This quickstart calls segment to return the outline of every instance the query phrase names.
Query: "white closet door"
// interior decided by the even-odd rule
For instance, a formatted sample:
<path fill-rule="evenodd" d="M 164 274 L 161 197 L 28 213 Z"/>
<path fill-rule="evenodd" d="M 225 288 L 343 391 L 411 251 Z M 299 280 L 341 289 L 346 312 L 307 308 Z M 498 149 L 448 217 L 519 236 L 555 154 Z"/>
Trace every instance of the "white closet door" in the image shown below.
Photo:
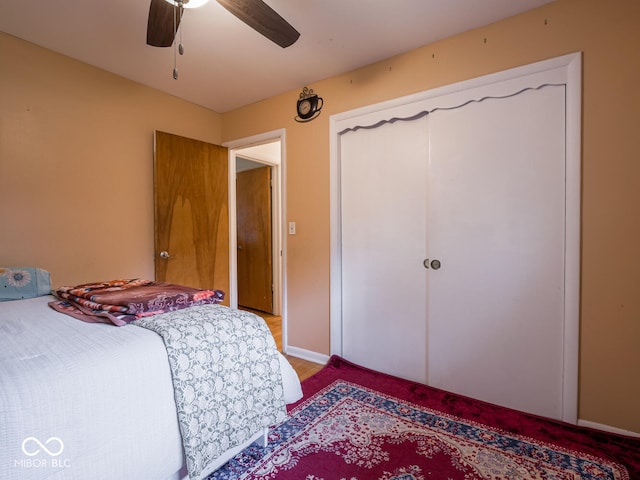
<path fill-rule="evenodd" d="M 436 387 L 545 416 L 562 418 L 565 192 L 565 102 L 563 86 L 547 86 L 537 90 L 530 90 L 508 98 L 483 100 L 452 110 L 436 111 L 430 115 L 430 156 L 429 197 L 428 250 L 430 257 L 441 261 L 441 269 L 429 271 L 428 351 L 428 382 Z"/>
<path fill-rule="evenodd" d="M 422 382 L 426 381 L 426 271 L 422 265 L 426 247 L 426 194 L 428 141 L 426 117 L 419 120 L 385 125 L 372 130 L 363 129 L 343 134 L 340 141 L 342 260 L 342 318 L 349 319 L 342 324 L 342 353 L 345 358 L 377 370 Z"/>

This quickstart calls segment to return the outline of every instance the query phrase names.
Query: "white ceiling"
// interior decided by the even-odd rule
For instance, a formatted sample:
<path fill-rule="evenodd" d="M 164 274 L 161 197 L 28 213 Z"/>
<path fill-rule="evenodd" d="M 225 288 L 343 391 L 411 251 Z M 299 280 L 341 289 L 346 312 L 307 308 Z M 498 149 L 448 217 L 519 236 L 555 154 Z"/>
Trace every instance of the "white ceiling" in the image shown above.
<path fill-rule="evenodd" d="M 0 0 L 0 29 L 7 33 L 138 82 L 161 90 L 221 113 L 279 94 L 304 87 L 318 81 L 392 56 L 545 4 L 552 0 L 265 0 L 302 34 L 296 43 L 285 49 L 274 44 L 240 21 L 213 0 L 201 8 L 186 10 L 181 26 L 185 54 L 177 57 L 179 80 L 173 80 L 174 49 L 146 46 L 146 34 L 149 0 L 91 0 L 69 1 L 41 0 Z"/>

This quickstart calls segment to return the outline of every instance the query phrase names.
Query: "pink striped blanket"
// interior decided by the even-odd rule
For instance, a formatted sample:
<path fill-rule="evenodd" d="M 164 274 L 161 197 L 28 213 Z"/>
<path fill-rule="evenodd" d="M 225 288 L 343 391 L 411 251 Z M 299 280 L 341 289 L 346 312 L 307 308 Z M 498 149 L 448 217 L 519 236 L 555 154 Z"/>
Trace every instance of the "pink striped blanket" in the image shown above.
<path fill-rule="evenodd" d="M 181 309 L 196 305 L 221 303 L 224 298 L 224 292 L 217 290 L 205 290 L 179 285 L 140 279 L 120 279 L 93 283 L 58 288 L 53 294 L 59 299 L 48 304 L 55 310 L 86 322 L 99 323 L 110 323 L 117 326 L 123 326 L 134 320 L 153 315 Z"/>

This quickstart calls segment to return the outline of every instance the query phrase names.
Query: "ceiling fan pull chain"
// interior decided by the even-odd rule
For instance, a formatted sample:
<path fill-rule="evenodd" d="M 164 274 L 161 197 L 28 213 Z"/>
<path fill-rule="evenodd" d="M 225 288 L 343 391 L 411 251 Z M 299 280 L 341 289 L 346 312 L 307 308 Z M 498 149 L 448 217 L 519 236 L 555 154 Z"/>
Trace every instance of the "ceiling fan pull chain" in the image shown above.
<path fill-rule="evenodd" d="M 175 37 L 177 32 L 176 19 L 176 11 L 174 6 L 173 19 L 173 26 L 174 40 L 173 44 L 174 60 L 173 76 L 174 80 L 178 79 L 177 59 L 176 50 L 176 46 Z M 182 4 L 183 6 L 182 0 L 179 0 L 177 6 L 178 10 L 178 14 L 180 14 L 180 18 L 181 20 Z M 179 46 L 182 47 L 182 45 Z"/>
<path fill-rule="evenodd" d="M 181 56 L 184 54 L 184 48 L 182 42 L 182 31 L 184 27 L 182 23 L 182 17 L 184 11 L 182 7 L 183 3 L 182 1 L 180 4 L 180 23 L 181 27 L 179 33 L 180 34 L 179 41 L 178 51 Z"/>

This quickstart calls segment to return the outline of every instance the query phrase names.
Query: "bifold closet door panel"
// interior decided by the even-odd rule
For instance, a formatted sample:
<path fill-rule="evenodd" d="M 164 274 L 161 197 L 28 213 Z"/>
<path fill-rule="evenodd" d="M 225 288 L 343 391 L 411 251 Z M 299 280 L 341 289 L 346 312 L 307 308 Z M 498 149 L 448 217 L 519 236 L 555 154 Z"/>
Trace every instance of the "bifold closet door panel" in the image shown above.
<path fill-rule="evenodd" d="M 561 418 L 562 408 L 565 198 L 565 86 L 546 86 L 504 98 L 473 102 L 456 109 L 436 111 L 429 116 L 430 145 L 429 198 L 429 256 L 441 260 L 440 270 L 430 270 L 428 297 L 428 380 L 431 385 L 487 401 L 550 417 Z"/>
<path fill-rule="evenodd" d="M 428 153 L 427 117 L 419 120 L 386 124 L 374 129 L 361 129 L 343 134 L 340 140 L 342 283 L 342 350 L 345 358 L 374 369 L 422 382 L 426 381 L 426 271 L 423 265 L 426 248 L 426 192 Z"/>

